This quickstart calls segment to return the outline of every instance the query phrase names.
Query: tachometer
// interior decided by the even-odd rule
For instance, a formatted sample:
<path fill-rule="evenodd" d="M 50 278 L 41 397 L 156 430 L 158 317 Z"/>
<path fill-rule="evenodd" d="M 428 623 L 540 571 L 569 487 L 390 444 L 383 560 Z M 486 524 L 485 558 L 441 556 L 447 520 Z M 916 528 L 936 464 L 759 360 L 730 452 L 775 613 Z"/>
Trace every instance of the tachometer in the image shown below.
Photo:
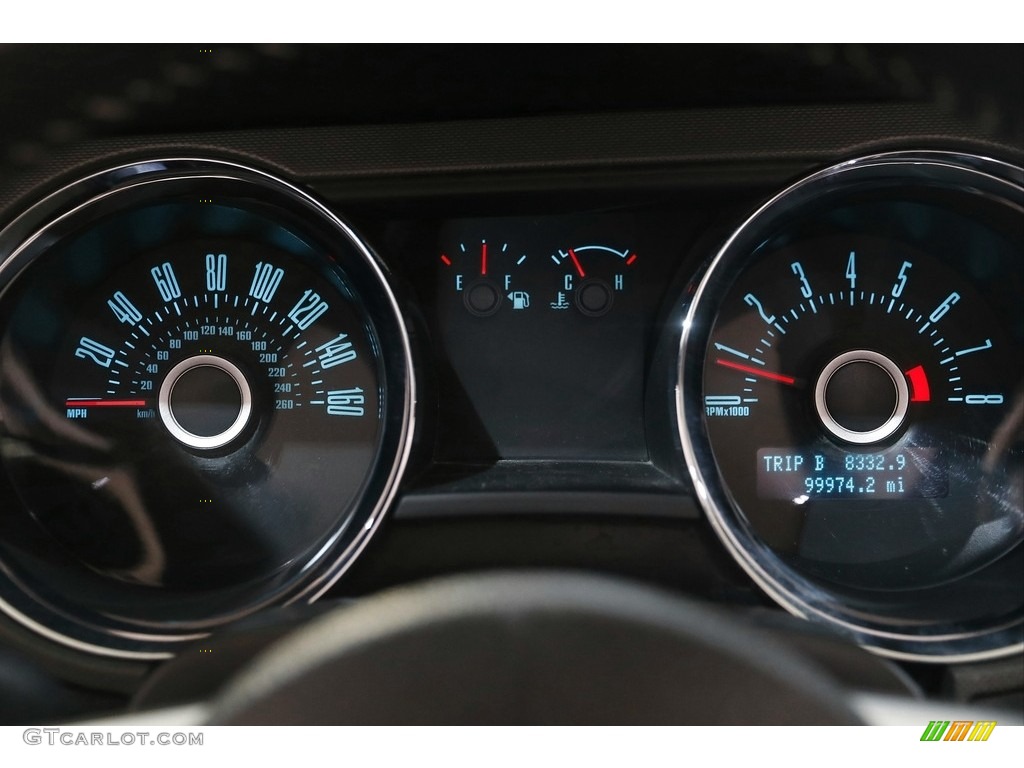
<path fill-rule="evenodd" d="M 1021 428 L 1024 399 L 1021 255 L 1024 250 L 1024 207 L 1019 170 L 976 158 L 932 154 L 874 157 L 830 169 L 792 187 L 756 213 L 726 245 L 702 283 L 689 315 L 682 362 L 681 432 L 695 480 L 717 531 L 759 582 L 787 608 L 851 628 L 868 644 L 890 653 L 929 656 L 1001 652 L 1021 641 L 1024 455 Z"/>
<path fill-rule="evenodd" d="M 126 655 L 150 654 L 266 604 L 316 596 L 347 566 L 379 523 L 404 463 L 411 426 L 412 388 L 408 340 L 394 299 L 376 261 L 351 230 L 305 194 L 277 179 L 230 164 L 206 161 L 165 161 L 128 166 L 78 183 L 40 204 L 2 234 L 6 259 L 0 269 L 0 450 L 4 514 L 0 558 L 8 575 L 0 605 L 11 615 L 64 641 Z"/>

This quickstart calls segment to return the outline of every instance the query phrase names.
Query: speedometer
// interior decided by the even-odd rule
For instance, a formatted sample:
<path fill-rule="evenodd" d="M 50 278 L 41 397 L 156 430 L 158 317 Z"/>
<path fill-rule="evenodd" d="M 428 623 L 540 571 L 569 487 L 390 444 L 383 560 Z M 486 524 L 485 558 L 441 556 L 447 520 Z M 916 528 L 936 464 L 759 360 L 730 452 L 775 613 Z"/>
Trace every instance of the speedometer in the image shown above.
<path fill-rule="evenodd" d="M 756 213 L 726 245 L 702 283 L 688 319 L 682 365 L 681 432 L 699 490 L 718 533 L 766 590 L 794 612 L 838 624 L 885 653 L 926 657 L 1005 652 L 1021 640 L 1024 452 L 1021 439 L 1022 384 L 1024 208 L 1019 170 L 976 158 L 929 154 L 916 156 L 879 156 L 832 168 L 792 187 Z"/>
<path fill-rule="evenodd" d="M 8 254 L 0 272 L 0 451 L 4 516 L 0 560 L 9 575 L 0 604 L 10 615 L 64 642 L 126 655 L 156 653 L 263 605 L 316 596 L 346 567 L 379 524 L 404 463 L 411 426 L 412 388 L 407 334 L 383 273 L 364 244 L 326 209 L 295 188 L 256 171 L 213 161 L 162 161 L 125 167 L 75 184 L 26 214 L 3 235 Z"/>

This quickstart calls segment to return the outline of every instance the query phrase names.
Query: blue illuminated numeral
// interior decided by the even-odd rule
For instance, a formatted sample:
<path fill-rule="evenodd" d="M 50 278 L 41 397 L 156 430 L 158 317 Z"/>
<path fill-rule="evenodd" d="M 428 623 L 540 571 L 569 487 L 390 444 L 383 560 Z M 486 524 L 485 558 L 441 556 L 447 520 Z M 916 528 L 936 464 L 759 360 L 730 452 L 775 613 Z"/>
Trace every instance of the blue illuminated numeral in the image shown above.
<path fill-rule="evenodd" d="M 322 369 L 328 369 L 356 359 L 357 354 L 351 342 L 345 341 L 348 335 L 343 333 L 334 339 L 319 346 L 315 351 L 319 353 L 318 360 Z"/>
<path fill-rule="evenodd" d="M 328 304 L 320 299 L 319 294 L 307 289 L 301 298 L 288 314 L 288 318 L 301 330 L 305 330 L 328 310 Z"/>
<path fill-rule="evenodd" d="M 107 303 L 110 308 L 119 322 L 133 325 L 137 323 L 142 319 L 143 315 L 122 292 L 118 291 L 113 296 Z"/>
<path fill-rule="evenodd" d="M 951 307 L 959 301 L 961 297 L 958 293 L 954 291 L 929 315 L 929 320 L 934 323 L 939 321 L 947 313 Z"/>
<path fill-rule="evenodd" d="M 749 293 L 744 296 L 744 300 L 748 305 L 756 308 L 760 316 L 766 323 L 770 324 L 775 322 L 775 315 L 768 315 L 760 302 L 752 293 Z"/>
<path fill-rule="evenodd" d="M 894 285 L 891 292 L 892 297 L 896 298 L 900 297 L 906 285 L 907 279 L 907 271 L 912 267 L 912 263 L 908 261 L 904 261 L 898 274 L 896 283 Z"/>
<path fill-rule="evenodd" d="M 705 396 L 705 406 L 728 406 L 739 405 L 743 402 L 741 396 L 727 395 L 719 395 L 715 396 Z"/>
<path fill-rule="evenodd" d="M 90 359 L 98 365 L 104 368 L 109 368 L 116 354 L 114 350 L 98 342 L 86 337 L 81 337 L 80 344 L 75 353 L 75 358 L 86 359 Z"/>
<path fill-rule="evenodd" d="M 215 292 L 221 292 L 226 289 L 227 269 L 227 254 L 213 254 L 211 253 L 206 255 L 206 286 L 208 291 Z"/>
<path fill-rule="evenodd" d="M 800 283 L 800 293 L 805 298 L 812 298 L 813 292 L 806 277 L 804 270 L 800 262 L 792 262 L 791 267 L 793 274 L 797 276 Z"/>
<path fill-rule="evenodd" d="M 284 276 L 284 270 L 267 263 L 260 262 L 256 266 L 253 280 L 249 292 L 250 296 L 259 301 L 270 303 Z"/>
<path fill-rule="evenodd" d="M 181 291 L 172 267 L 170 264 L 165 262 L 161 265 L 153 268 L 150 271 L 155 282 L 162 299 L 166 302 L 173 301 L 181 296 Z"/>
<path fill-rule="evenodd" d="M 364 416 L 364 401 L 363 390 L 357 387 L 352 389 L 328 391 L 327 409 L 328 415 L 339 416 Z"/>
<path fill-rule="evenodd" d="M 976 352 L 983 351 L 992 348 L 992 343 L 991 339 L 986 339 L 984 344 L 977 346 L 960 350 L 954 353 L 954 357 L 959 357 Z"/>
<path fill-rule="evenodd" d="M 845 276 L 846 278 L 850 280 L 850 286 L 851 290 L 855 288 L 857 274 L 856 273 L 856 265 L 855 252 L 851 251 L 849 255 Z"/>
<path fill-rule="evenodd" d="M 973 394 L 964 396 L 964 404 L 973 405 L 980 405 L 991 404 L 996 405 L 1003 404 L 1004 398 L 1002 394 Z"/>

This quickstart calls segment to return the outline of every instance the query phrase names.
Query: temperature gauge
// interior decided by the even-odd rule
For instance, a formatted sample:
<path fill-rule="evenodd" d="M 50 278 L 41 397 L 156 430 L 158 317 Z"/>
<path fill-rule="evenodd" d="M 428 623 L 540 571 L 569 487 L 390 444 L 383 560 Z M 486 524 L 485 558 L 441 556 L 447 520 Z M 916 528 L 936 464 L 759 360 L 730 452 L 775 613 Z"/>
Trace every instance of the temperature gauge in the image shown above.
<path fill-rule="evenodd" d="M 605 245 L 584 245 L 555 252 L 550 258 L 563 272 L 553 299 L 549 304 L 551 310 L 564 311 L 573 307 L 586 316 L 597 317 L 606 314 L 613 306 L 616 295 L 625 289 L 629 281 L 625 274 L 635 265 L 638 258 L 636 253 L 628 249 L 620 251 Z"/>
<path fill-rule="evenodd" d="M 440 257 L 442 268 L 450 272 L 450 284 L 470 314 L 479 317 L 487 317 L 495 314 L 505 306 L 514 311 L 522 311 L 530 308 L 530 294 L 517 285 L 514 277 L 516 270 L 527 261 L 526 254 L 512 250 L 507 242 L 490 242 L 483 239 L 478 242 L 459 242 L 454 249 L 443 251 Z"/>

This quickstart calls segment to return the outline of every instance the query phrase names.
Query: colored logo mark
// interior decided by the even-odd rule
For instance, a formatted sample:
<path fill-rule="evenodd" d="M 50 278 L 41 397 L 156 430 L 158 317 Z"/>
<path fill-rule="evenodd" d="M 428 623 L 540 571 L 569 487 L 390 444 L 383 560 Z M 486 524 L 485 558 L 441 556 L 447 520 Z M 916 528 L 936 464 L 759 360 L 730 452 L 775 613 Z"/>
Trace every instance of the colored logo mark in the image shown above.
<path fill-rule="evenodd" d="M 998 721 L 930 721 L 919 740 L 924 741 L 987 741 Z"/>

